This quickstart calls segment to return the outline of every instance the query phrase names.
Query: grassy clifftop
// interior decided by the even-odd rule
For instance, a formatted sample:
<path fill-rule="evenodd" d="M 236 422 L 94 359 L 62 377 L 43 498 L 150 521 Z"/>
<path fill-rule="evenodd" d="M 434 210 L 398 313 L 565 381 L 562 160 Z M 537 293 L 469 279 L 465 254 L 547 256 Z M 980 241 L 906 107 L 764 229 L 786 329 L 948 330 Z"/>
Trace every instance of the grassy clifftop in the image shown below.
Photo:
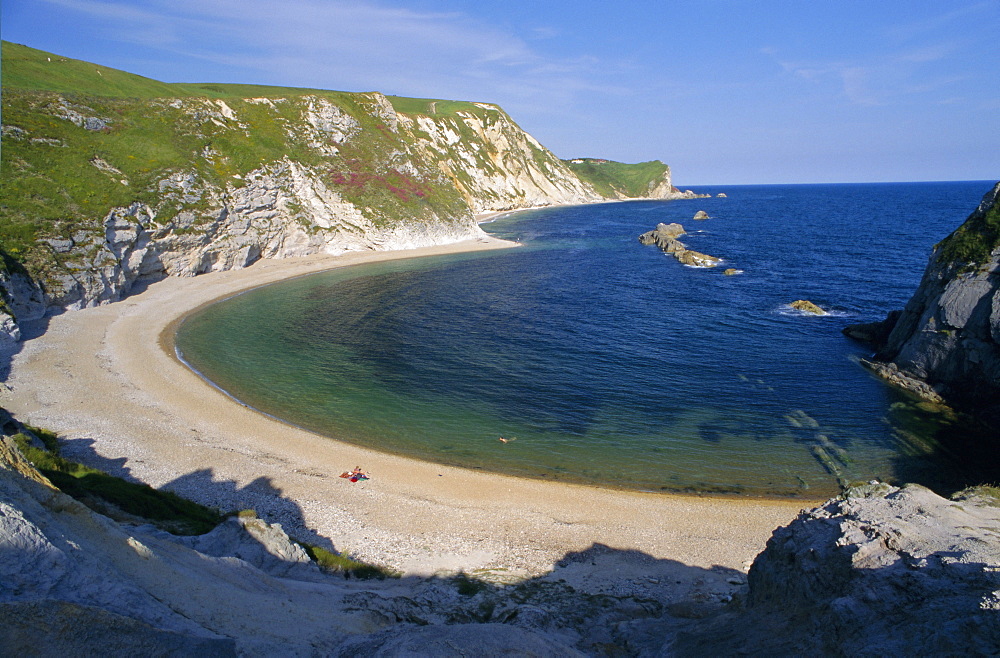
<path fill-rule="evenodd" d="M 992 195 L 991 203 L 984 200 L 987 205 L 974 211 L 960 227 L 937 245 L 939 262 L 948 263 L 961 263 L 971 270 L 986 263 L 994 249 L 1000 246 L 1000 193 L 995 189 L 987 194 L 987 199 Z"/>
<path fill-rule="evenodd" d="M 221 190 L 243 187 L 247 174 L 285 158 L 325 173 L 325 183 L 377 224 L 394 219 L 419 221 L 468 214 L 468 208 L 455 188 L 433 163 L 413 158 L 411 136 L 394 130 L 392 110 L 381 95 L 292 88 L 218 84 L 171 84 L 5 42 L 2 51 L 4 196 L 0 202 L 0 247 L 38 278 L 63 267 L 64 253 L 51 247 L 51 242 L 81 242 L 80 235 L 104 231 L 102 222 L 110 209 L 136 203 L 148 204 L 155 212 L 158 224 L 165 225 L 180 212 L 204 213 L 208 209 L 204 194 L 166 200 L 161 182 L 182 172 L 196 177 L 200 186 Z M 466 110 L 483 110 L 471 104 L 457 104 Z"/>
<path fill-rule="evenodd" d="M 4 41 L 2 45 L 3 87 L 13 89 L 57 92 L 63 94 L 137 99 L 202 97 L 211 98 L 279 97 L 318 94 L 343 95 L 336 92 L 315 89 L 241 84 L 199 83 L 166 83 L 134 74 L 84 61 L 60 56 L 23 45 Z"/>
<path fill-rule="evenodd" d="M 647 196 L 651 188 L 659 183 L 670 169 L 667 165 L 657 160 L 634 164 L 630 164 L 595 158 L 580 158 L 564 161 L 577 176 L 591 185 L 602 195 L 609 198 L 620 197 L 634 198 Z"/>
<path fill-rule="evenodd" d="M 634 165 L 598 160 L 560 161 L 494 104 L 285 87 L 212 83 L 168 83 L 6 42 L 2 44 L 3 158 L 0 167 L 5 189 L 0 202 L 0 289 L 12 268 L 20 268 L 36 286 L 42 305 L 86 305 L 118 299 L 137 277 L 162 274 L 190 274 L 245 265 L 256 258 L 366 248 L 397 248 L 423 241 L 463 239 L 477 234 L 473 213 L 664 194 L 670 191 L 668 166 L 657 161 Z M 19 308 L 7 290 L 0 293 L 13 308 Z"/>
<path fill-rule="evenodd" d="M 454 101 L 439 99 L 423 99 L 393 96 L 389 95 L 388 98 L 396 112 L 414 115 L 438 116 L 455 117 L 461 112 L 482 116 L 484 109 L 483 105 L 465 101 Z"/>
<path fill-rule="evenodd" d="M 88 62 L 62 57 L 26 46 L 3 41 L 2 46 L 2 79 L 4 90 L 15 89 L 69 93 L 97 96 L 148 98 L 191 95 L 175 88 L 176 86 Z"/>

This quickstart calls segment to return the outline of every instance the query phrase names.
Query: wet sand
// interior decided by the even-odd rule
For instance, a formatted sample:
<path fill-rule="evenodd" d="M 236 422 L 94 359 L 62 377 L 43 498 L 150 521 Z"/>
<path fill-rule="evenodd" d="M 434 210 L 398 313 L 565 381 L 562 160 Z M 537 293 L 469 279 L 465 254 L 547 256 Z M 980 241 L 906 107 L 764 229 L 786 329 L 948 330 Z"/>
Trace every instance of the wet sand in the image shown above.
<path fill-rule="evenodd" d="M 13 359 L 7 390 L 0 391 L 0 403 L 22 421 L 59 432 L 69 457 L 226 510 L 253 508 L 266 520 L 280 523 L 293 536 L 412 574 L 488 570 L 500 579 L 544 573 L 568 553 L 602 544 L 616 549 L 639 551 L 670 564 L 745 570 L 777 526 L 789 523 L 801 509 L 819 501 L 719 498 L 640 493 L 511 477 L 445 466 L 373 451 L 312 434 L 247 408 L 201 379 L 173 355 L 172 329 L 190 310 L 249 288 L 326 269 L 385 260 L 511 246 L 501 240 L 485 239 L 401 252 L 374 252 L 261 261 L 246 269 L 159 281 L 118 303 L 49 317 L 43 334 L 26 341 Z M 359 464 L 373 479 L 354 484 L 337 476 Z"/>

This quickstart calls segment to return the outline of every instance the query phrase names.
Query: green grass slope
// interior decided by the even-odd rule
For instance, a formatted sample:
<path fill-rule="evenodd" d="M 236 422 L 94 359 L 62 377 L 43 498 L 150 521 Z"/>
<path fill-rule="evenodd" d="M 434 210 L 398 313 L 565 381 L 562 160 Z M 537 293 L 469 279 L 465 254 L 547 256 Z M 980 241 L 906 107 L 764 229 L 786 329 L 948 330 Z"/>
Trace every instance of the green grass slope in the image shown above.
<path fill-rule="evenodd" d="M 420 114 L 430 116 L 438 116 L 455 117 L 459 112 L 463 112 L 481 115 L 484 109 L 472 102 L 435 99 L 424 99 L 393 96 L 387 96 L 396 112 L 407 114 Z"/>
<path fill-rule="evenodd" d="M 169 84 L 91 63 L 59 56 L 22 45 L 4 41 L 2 45 L 2 83 L 4 90 L 16 89 L 126 98 L 150 98 L 186 95 Z"/>
<path fill-rule="evenodd" d="M 1000 196 L 998 196 L 992 205 L 983 213 L 973 212 L 961 226 L 937 245 L 939 250 L 938 257 L 939 262 L 950 263 L 954 262 L 961 263 L 968 269 L 974 269 L 985 264 L 989 259 L 993 250 L 1000 246 Z"/>
<path fill-rule="evenodd" d="M 150 207 L 153 218 L 147 229 L 165 241 L 204 230 L 215 221 L 225 200 L 247 185 L 248 173 L 267 171 L 285 159 L 298 164 L 363 213 L 377 228 L 415 222 L 466 221 L 475 203 L 516 204 L 520 191 L 500 189 L 490 182 L 529 168 L 570 189 L 581 177 L 607 198 L 643 197 L 668 169 L 660 161 L 634 165 L 594 160 L 568 164 L 572 175 L 554 155 L 525 134 L 502 109 L 492 104 L 286 87 L 212 83 L 166 83 L 4 41 L 2 45 L 3 156 L 0 167 L 4 185 L 0 203 L 0 275 L 23 268 L 33 280 L 58 292 L 77 273 L 110 266 L 106 251 L 100 255 L 108 212 L 138 203 Z M 163 182 L 180 175 L 204 194 L 166 194 Z M 299 221 L 310 232 L 322 230 L 290 204 L 287 221 Z M 386 99 L 398 115 L 415 119 L 397 122 L 385 104 Z M 174 226 L 173 219 L 183 214 L 185 226 Z M 457 141 L 441 140 L 445 133 L 458 135 Z"/>
<path fill-rule="evenodd" d="M 411 162 L 401 169 L 399 159 L 408 151 L 407 136 L 390 130 L 378 116 L 375 99 L 369 94 L 265 86 L 204 83 L 169 84 L 4 41 L 2 49 L 3 156 L 0 169 L 4 184 L 0 205 L 0 262 L 24 264 L 31 276 L 44 283 L 51 273 L 66 272 L 70 258 L 79 263 L 80 253 L 63 254 L 39 240 L 71 240 L 76 236 L 103 232 L 102 222 L 110 209 L 140 202 L 152 207 L 161 226 L 182 211 L 206 212 L 205 201 L 164 204 L 158 182 L 176 172 L 192 172 L 203 182 L 218 189 L 243 187 L 245 174 L 286 158 L 328 173 L 327 185 L 360 208 L 368 209 L 374 221 L 422 221 L 429 217 L 457 217 L 468 211 L 462 199 L 431 163 Z M 357 122 L 357 133 L 326 156 L 303 130 L 305 115 L 317 101 L 329 101 Z M 397 99 L 402 106 L 417 108 L 440 102 L 440 112 L 486 111 L 470 103 Z M 101 120 L 89 129 L 71 121 L 71 114 Z M 219 99 L 233 112 L 235 119 L 219 118 Z M 269 104 L 253 101 L 261 98 L 277 99 Z"/>
<path fill-rule="evenodd" d="M 167 83 L 92 63 L 60 56 L 19 44 L 2 41 L 2 85 L 6 89 L 45 91 L 88 96 L 141 99 L 198 97 L 213 98 L 282 97 L 321 94 L 338 94 L 327 90 L 243 84 L 199 83 Z"/>
<path fill-rule="evenodd" d="M 579 158 L 562 161 L 581 179 L 589 183 L 601 194 L 607 197 L 623 196 L 632 198 L 647 196 L 651 184 L 658 183 L 669 167 L 660 161 L 653 161 L 631 164 L 592 158 Z"/>

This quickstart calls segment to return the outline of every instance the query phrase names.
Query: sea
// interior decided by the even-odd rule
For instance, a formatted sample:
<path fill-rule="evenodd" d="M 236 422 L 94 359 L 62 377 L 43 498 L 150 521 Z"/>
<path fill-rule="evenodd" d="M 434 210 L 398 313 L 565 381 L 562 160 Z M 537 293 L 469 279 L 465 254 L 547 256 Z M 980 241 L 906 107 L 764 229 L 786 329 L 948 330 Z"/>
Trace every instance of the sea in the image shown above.
<path fill-rule="evenodd" d="M 971 182 L 725 186 L 692 188 L 712 198 L 631 201 L 519 211 L 482 225 L 491 235 L 520 243 L 520 248 L 383 262 L 325 272 L 262 287 L 210 306 L 188 317 L 175 336 L 178 354 L 195 370 L 245 404 L 321 435 L 423 460 L 522 476 L 655 492 L 820 498 L 865 481 L 918 482 L 944 493 L 1000 477 L 996 439 L 961 415 L 916 399 L 876 378 L 860 363 L 872 350 L 840 333 L 847 324 L 879 320 L 905 305 L 921 279 L 933 246 L 961 224 L 993 183 Z M 724 259 L 717 268 L 688 267 L 637 238 L 660 223 L 682 223 L 688 248 Z M 828 312 L 823 317 L 797 311 L 789 303 L 809 299 Z M 710 219 L 692 219 L 702 209 Z"/>

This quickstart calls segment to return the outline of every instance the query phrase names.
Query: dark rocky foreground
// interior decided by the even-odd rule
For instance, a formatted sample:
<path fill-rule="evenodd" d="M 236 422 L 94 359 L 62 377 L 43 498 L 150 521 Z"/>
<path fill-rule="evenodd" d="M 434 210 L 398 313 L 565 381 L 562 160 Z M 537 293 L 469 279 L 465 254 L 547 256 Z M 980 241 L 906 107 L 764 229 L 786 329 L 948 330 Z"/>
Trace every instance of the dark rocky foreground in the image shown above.
<path fill-rule="evenodd" d="M 471 577 L 361 581 L 321 572 L 279 527 L 251 517 L 232 517 L 206 536 L 183 538 L 147 526 L 116 523 L 54 489 L 23 458 L 8 437 L 3 436 L 0 449 L 0 652 L 4 655 L 111 652 L 168 655 L 400 655 L 636 655 L 641 656 L 763 654 L 967 655 L 992 653 L 1000 644 L 1000 508 L 988 489 L 950 501 L 916 485 L 899 489 L 873 482 L 805 513 L 788 526 L 779 528 L 750 568 L 748 581 L 741 572 L 672 565 L 665 572 L 651 556 L 599 546 L 567 556 L 546 576 L 504 586 Z"/>
<path fill-rule="evenodd" d="M 1000 647 L 1000 501 L 983 491 L 952 501 L 914 484 L 899 489 L 875 483 L 848 491 L 846 497 L 831 500 L 821 507 L 803 513 L 789 526 L 777 529 L 751 568 L 745 607 L 708 620 L 703 626 L 680 632 L 667 646 L 678 655 L 727 655 L 741 653 L 780 655 L 990 655 Z"/>

